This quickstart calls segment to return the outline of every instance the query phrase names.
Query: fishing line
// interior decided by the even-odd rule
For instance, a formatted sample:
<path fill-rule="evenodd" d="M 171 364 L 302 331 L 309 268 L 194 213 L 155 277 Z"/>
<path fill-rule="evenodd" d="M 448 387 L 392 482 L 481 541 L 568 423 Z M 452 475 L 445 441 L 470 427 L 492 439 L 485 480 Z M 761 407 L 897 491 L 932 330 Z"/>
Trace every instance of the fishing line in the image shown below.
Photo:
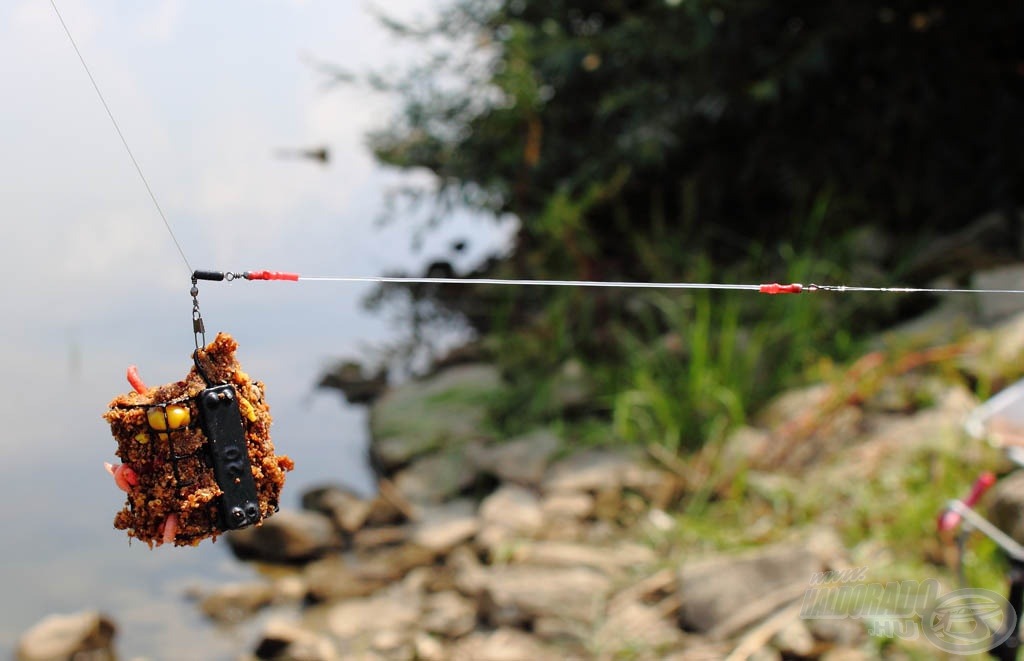
<path fill-rule="evenodd" d="M 89 79 L 97 95 L 116 131 L 129 157 L 162 221 L 187 268 L 189 273 L 194 272 L 181 245 L 178 240 L 151 187 L 132 151 L 120 127 L 106 101 L 92 73 L 56 5 L 54 0 L 49 1 L 62 27 Z"/>
<path fill-rule="evenodd" d="M 238 272 L 199 271 L 193 273 L 193 279 L 215 281 L 232 281 L 242 279 L 252 281 L 330 282 L 353 283 L 408 284 L 433 284 L 576 287 L 651 289 L 732 290 L 744 290 L 773 295 L 824 292 L 844 293 L 849 292 L 985 294 L 1024 294 L 1024 289 L 936 288 L 914 287 L 878 287 L 790 283 L 735 284 L 696 282 L 649 282 L 570 280 L 510 279 L 439 277 L 349 276 L 304 276 L 297 273 L 261 270 Z"/>

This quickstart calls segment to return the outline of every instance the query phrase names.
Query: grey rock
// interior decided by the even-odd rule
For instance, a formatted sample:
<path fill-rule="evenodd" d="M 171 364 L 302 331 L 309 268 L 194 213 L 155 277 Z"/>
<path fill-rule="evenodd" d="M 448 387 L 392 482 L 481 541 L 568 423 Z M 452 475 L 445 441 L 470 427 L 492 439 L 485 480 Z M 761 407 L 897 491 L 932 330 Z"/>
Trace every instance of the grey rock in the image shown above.
<path fill-rule="evenodd" d="M 655 564 L 659 559 L 650 548 L 637 544 L 625 543 L 609 547 L 598 547 L 583 544 L 553 541 L 537 541 L 517 547 L 512 553 L 512 558 L 515 562 L 537 566 L 562 567 L 588 567 L 612 576 L 643 568 Z"/>
<path fill-rule="evenodd" d="M 811 655 L 816 645 L 814 638 L 804 621 L 795 618 L 772 636 L 771 644 L 785 656 L 791 656 L 806 657 Z"/>
<path fill-rule="evenodd" d="M 777 649 L 769 645 L 765 645 L 754 652 L 747 658 L 747 661 L 783 661 L 784 657 Z"/>
<path fill-rule="evenodd" d="M 571 455 L 552 465 L 547 472 L 543 482 L 542 488 L 545 493 L 570 492 L 595 492 L 600 490 L 621 488 L 627 472 L 634 463 L 622 454 L 600 450 L 590 450 Z"/>
<path fill-rule="evenodd" d="M 975 322 L 977 302 L 966 296 L 950 296 L 941 301 L 937 306 L 918 316 L 888 329 L 883 334 L 884 340 L 877 343 L 880 347 L 905 346 L 932 346 L 954 342 L 970 330 Z"/>
<path fill-rule="evenodd" d="M 416 460 L 394 475 L 394 485 L 398 492 L 406 499 L 416 504 L 432 504 L 439 503 L 465 490 L 476 481 L 477 475 L 473 465 L 466 453 L 460 450 L 449 449 Z"/>
<path fill-rule="evenodd" d="M 451 638 L 457 638 L 469 633 L 475 628 L 477 621 L 477 611 L 473 602 L 455 592 L 450 591 L 428 594 L 424 603 L 424 611 L 420 624 L 425 631 Z"/>
<path fill-rule="evenodd" d="M 464 546 L 455 549 L 447 558 L 447 568 L 454 577 L 454 585 L 462 594 L 476 598 L 482 595 L 485 588 L 488 574 L 486 569 L 480 562 L 476 555 L 470 548 Z"/>
<path fill-rule="evenodd" d="M 990 492 L 987 513 L 991 522 L 1001 529 L 1019 543 L 1024 543 L 1024 472 L 1016 471 L 999 480 Z"/>
<path fill-rule="evenodd" d="M 438 639 L 423 632 L 416 633 L 413 643 L 415 652 L 415 658 L 420 661 L 445 661 L 451 656 L 445 646 Z"/>
<path fill-rule="evenodd" d="M 551 430 L 541 429 L 501 443 L 478 447 L 472 454 L 472 458 L 478 470 L 497 476 L 500 480 L 531 487 L 537 486 L 542 479 L 551 458 L 561 446 L 561 441 Z"/>
<path fill-rule="evenodd" d="M 546 494 L 581 492 L 614 492 L 625 488 L 637 491 L 651 500 L 671 484 L 671 475 L 651 468 L 638 459 L 631 457 L 629 453 L 604 450 L 587 450 L 567 457 L 550 466 L 542 483 L 542 491 Z"/>
<path fill-rule="evenodd" d="M 474 502 L 462 499 L 439 506 L 421 508 L 419 521 L 414 525 L 410 538 L 412 542 L 440 554 L 446 554 L 460 544 L 472 538 L 479 531 L 480 524 L 476 516 Z"/>
<path fill-rule="evenodd" d="M 492 566 L 484 576 L 480 608 L 490 621 L 502 625 L 519 625 L 541 617 L 554 617 L 593 625 L 603 612 L 606 600 L 611 588 L 611 580 L 602 573 L 582 567 L 564 568 L 536 567 L 524 565 Z"/>
<path fill-rule="evenodd" d="M 485 402 L 500 394 L 503 388 L 498 370 L 491 365 L 472 364 L 453 367 L 423 380 L 406 383 L 387 392 L 375 402 L 370 411 L 371 451 L 384 472 L 389 472 L 418 456 L 441 447 L 453 447 L 470 440 L 488 436 L 483 430 L 486 412 Z"/>
<path fill-rule="evenodd" d="M 405 544 L 400 546 L 374 550 L 370 553 L 353 556 L 331 555 L 311 563 L 304 568 L 303 577 L 308 589 L 307 599 L 316 602 L 335 601 L 374 594 L 383 588 L 406 577 L 416 569 L 434 564 L 437 556 L 435 552 L 415 544 Z"/>
<path fill-rule="evenodd" d="M 728 471 L 746 467 L 764 453 L 771 443 L 771 436 L 767 431 L 749 426 L 742 426 L 729 433 L 724 442 L 721 454 L 721 463 Z"/>
<path fill-rule="evenodd" d="M 568 620 L 558 617 L 541 616 L 533 620 L 530 629 L 535 636 L 547 642 L 576 645 L 585 644 L 591 641 L 593 634 L 593 627 L 589 624 Z"/>
<path fill-rule="evenodd" d="M 727 637 L 766 616 L 786 603 L 799 597 L 806 588 L 813 573 L 824 570 L 824 562 L 817 554 L 804 546 L 787 544 L 771 546 L 737 556 L 720 556 L 701 561 L 684 564 L 679 573 L 679 623 L 684 629 L 705 633 L 717 638 Z"/>
<path fill-rule="evenodd" d="M 1024 265 L 1018 264 L 1012 264 L 974 273 L 971 279 L 971 288 L 986 289 L 1024 289 Z M 993 294 L 981 296 L 974 296 L 981 322 L 988 324 L 1008 319 L 1020 313 L 1020 301 L 1018 295 L 1010 294 Z"/>
<path fill-rule="evenodd" d="M 309 490 L 302 497 L 302 508 L 327 515 L 338 528 L 347 533 L 352 534 L 361 529 L 374 511 L 374 504 L 372 500 L 364 499 L 340 486 L 329 485 Z"/>
<path fill-rule="evenodd" d="M 305 562 L 320 556 L 329 551 L 343 548 L 343 541 L 330 519 L 319 513 L 304 511 L 282 510 L 258 526 L 230 532 L 226 536 L 230 546 L 237 557 L 244 560 L 250 559 L 273 563 L 288 563 Z"/>
<path fill-rule="evenodd" d="M 423 597 L 422 588 L 418 580 L 406 580 L 368 597 L 347 600 L 329 607 L 325 614 L 326 630 L 341 643 L 343 655 L 367 647 L 383 651 L 397 652 L 397 648 L 407 647 L 411 651 L 416 625 L 421 613 Z"/>
<path fill-rule="evenodd" d="M 659 651 L 678 645 L 682 640 L 682 633 L 674 623 L 668 621 L 658 613 L 656 608 L 642 603 L 634 598 L 617 598 L 609 604 L 607 615 L 597 630 L 593 641 L 602 658 L 621 658 L 628 655 L 628 658 L 657 658 Z"/>
<path fill-rule="evenodd" d="M 503 485 L 482 501 L 479 510 L 481 525 L 478 541 L 483 547 L 492 550 L 504 543 L 517 538 L 533 536 L 542 528 L 543 520 L 539 499 L 532 491 L 516 485 Z"/>
<path fill-rule="evenodd" d="M 961 364 L 965 370 L 979 380 L 992 383 L 1008 382 L 1020 378 L 1020 359 L 1024 352 L 1024 313 L 1021 313 L 983 333 L 975 333 L 972 337 L 977 349 L 961 359 Z"/>
<path fill-rule="evenodd" d="M 358 551 L 367 551 L 376 548 L 389 546 L 406 542 L 412 531 L 412 527 L 408 525 L 400 525 L 398 526 L 386 526 L 367 528 L 362 529 L 353 536 L 352 541 L 353 547 Z"/>
<path fill-rule="evenodd" d="M 254 653 L 257 658 L 275 661 L 334 661 L 340 658 L 332 641 L 327 637 L 288 621 L 279 619 L 272 619 L 266 623 Z"/>
<path fill-rule="evenodd" d="M 832 483 L 845 483 L 869 478 L 877 480 L 897 479 L 905 469 L 907 457 L 926 448 L 942 451 L 955 449 L 961 445 L 963 420 L 976 405 L 976 399 L 964 386 L 950 386 L 938 398 L 933 406 L 910 415 L 875 414 L 871 416 L 871 424 L 867 434 L 861 436 L 856 444 L 843 452 L 843 460 L 828 468 L 827 480 Z"/>
<path fill-rule="evenodd" d="M 757 424 L 762 427 L 772 429 L 781 427 L 794 420 L 805 416 L 807 411 L 817 410 L 823 407 L 833 395 L 833 389 L 831 385 L 826 383 L 820 383 L 801 388 L 797 388 L 783 392 L 770 401 L 757 415 Z"/>
<path fill-rule="evenodd" d="M 303 576 L 308 587 L 308 598 L 314 602 L 333 601 L 367 596 L 383 588 L 400 575 L 385 568 L 352 562 L 339 555 L 331 555 L 308 564 L 303 571 Z"/>
<path fill-rule="evenodd" d="M 200 611 L 209 618 L 219 623 L 237 623 L 252 615 L 275 601 L 275 590 L 269 582 L 259 582 L 237 583 L 219 586 L 201 597 L 199 601 Z"/>
<path fill-rule="evenodd" d="M 451 661 L 542 661 L 553 660 L 562 661 L 565 656 L 544 645 L 528 634 L 513 628 L 502 627 L 492 632 L 476 632 L 462 639 L 451 648 Z"/>
<path fill-rule="evenodd" d="M 841 619 L 809 619 L 804 622 L 813 636 L 818 640 L 836 645 L 838 648 L 849 647 L 855 647 L 863 643 L 867 638 L 866 626 L 863 622 L 851 619 L 845 618 Z"/>
<path fill-rule="evenodd" d="M 22 635 L 17 644 L 15 658 L 19 661 L 63 661 L 69 659 L 87 659 L 91 661 L 115 661 L 116 655 L 113 646 L 116 628 L 112 620 L 106 616 L 96 611 L 85 611 L 71 614 L 56 614 L 45 617 Z"/>
<path fill-rule="evenodd" d="M 541 503 L 542 514 L 546 523 L 553 524 L 565 522 L 584 520 L 593 514 L 595 505 L 594 497 L 589 494 L 576 492 L 556 493 L 545 496 Z"/>

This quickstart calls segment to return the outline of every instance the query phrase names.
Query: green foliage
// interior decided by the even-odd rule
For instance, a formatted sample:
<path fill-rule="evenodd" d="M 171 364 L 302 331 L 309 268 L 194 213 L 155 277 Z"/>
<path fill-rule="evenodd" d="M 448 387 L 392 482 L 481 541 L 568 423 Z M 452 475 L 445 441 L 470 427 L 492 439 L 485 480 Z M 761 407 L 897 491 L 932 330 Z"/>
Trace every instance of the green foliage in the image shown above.
<path fill-rule="evenodd" d="M 487 211 L 515 213 L 523 222 L 519 248 L 528 251 L 545 238 L 537 222 L 556 195 L 577 198 L 627 172 L 619 188 L 587 212 L 586 225 L 609 273 L 644 275 L 627 246 L 630 234 L 645 234 L 660 218 L 671 224 L 677 246 L 726 256 L 746 253 L 750 243 L 774 243 L 794 230 L 791 219 L 823 190 L 835 189 L 850 206 L 829 218 L 827 236 L 847 223 L 901 229 L 903 246 L 911 246 L 922 232 L 950 230 L 991 209 L 1011 208 L 1024 181 L 1015 146 L 1020 143 L 1019 39 L 1024 10 L 1014 5 L 978 6 L 960 2 L 875 2 L 845 3 L 652 0 L 630 3 L 455 0 L 443 8 L 436 23 L 415 29 L 400 25 L 400 34 L 417 36 L 434 49 L 419 67 L 388 83 L 404 100 L 403 110 L 391 125 L 374 134 L 371 143 L 381 160 L 403 168 L 426 168 L 436 174 L 439 189 Z"/>
<path fill-rule="evenodd" d="M 841 3 L 681 0 L 538 2 L 534 0 L 450 0 L 432 22 L 418 26 L 390 23 L 396 33 L 424 45 L 424 59 L 402 75 L 375 77 L 373 83 L 398 95 L 401 111 L 369 139 L 380 161 L 408 171 L 427 170 L 435 178 L 417 199 L 434 202 L 428 226 L 459 208 L 519 219 L 512 252 L 488 259 L 469 275 L 509 278 L 750 282 L 773 281 L 887 283 L 932 277 L 937 268 L 957 276 L 974 265 L 967 257 L 944 263 L 917 259 L 915 249 L 929 237 L 958 228 L 984 211 L 1016 208 L 1024 174 L 1017 152 L 1022 140 L 1019 39 L 1024 11 L 1015 5 L 977 6 L 959 2 Z M 683 450 L 714 440 L 779 387 L 796 379 L 818 355 L 849 356 L 859 338 L 907 312 L 897 299 L 844 297 L 842 305 L 824 295 L 770 298 L 741 293 L 649 295 L 630 292 L 476 288 L 419 288 L 409 291 L 416 334 L 423 318 L 463 317 L 494 351 L 514 385 L 503 415 L 507 426 L 558 416 L 547 381 L 569 359 L 582 359 L 596 382 L 596 409 L 623 439 Z M 1015 227 L 1006 223 L 987 250 L 1013 257 Z"/>

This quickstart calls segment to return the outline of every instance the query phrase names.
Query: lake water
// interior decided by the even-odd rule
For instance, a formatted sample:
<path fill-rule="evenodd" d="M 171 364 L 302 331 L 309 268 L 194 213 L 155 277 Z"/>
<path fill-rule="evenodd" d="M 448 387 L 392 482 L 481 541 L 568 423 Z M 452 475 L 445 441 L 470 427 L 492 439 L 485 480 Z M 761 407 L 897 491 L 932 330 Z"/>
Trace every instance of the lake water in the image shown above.
<path fill-rule="evenodd" d="M 151 550 L 141 543 L 129 546 L 125 534 L 112 528 L 112 517 L 125 500 L 102 468 L 103 460 L 113 460 L 114 443 L 100 415 L 114 394 L 128 390 L 122 374 L 128 361 L 136 362 L 150 385 L 182 377 L 190 366 L 187 310 L 182 310 L 175 339 L 137 336 L 124 343 L 115 333 L 87 340 L 55 341 L 42 352 L 27 352 L 17 364 L 6 366 L 2 415 L 6 422 L 7 450 L 0 474 L 6 506 L 0 512 L 4 533 L 0 538 L 0 586 L 0 655 L 10 650 L 19 634 L 48 613 L 98 608 L 112 616 L 120 626 L 119 649 L 127 657 L 140 654 L 152 658 L 217 658 L 251 648 L 251 630 L 218 630 L 201 622 L 194 605 L 184 600 L 183 589 L 190 584 L 208 585 L 252 576 L 252 570 L 232 560 L 227 544 L 204 542 L 197 548 Z M 280 452 L 291 454 L 297 465 L 286 485 L 282 506 L 294 506 L 305 487 L 325 482 L 341 483 L 364 492 L 372 489 L 364 457 L 366 438 L 365 411 L 347 405 L 332 391 L 316 393 L 312 387 L 332 344 L 326 336 L 296 342 L 294 335 L 278 335 L 264 315 L 251 312 L 236 315 L 230 328 L 241 342 L 240 357 L 250 374 L 265 381 L 274 418 L 273 437 Z M 337 313 L 324 315 L 324 324 L 344 322 Z"/>
<path fill-rule="evenodd" d="M 252 568 L 233 560 L 226 542 L 203 542 L 198 548 L 147 548 L 112 528 L 112 518 L 125 502 L 101 463 L 114 460 L 115 444 L 101 415 L 114 395 L 130 390 L 124 376 L 127 365 L 135 363 L 149 386 L 183 378 L 190 366 L 192 342 L 186 278 L 178 291 L 127 301 L 107 319 L 54 328 L 43 308 L 22 315 L 2 353 L 4 381 L 0 382 L 0 418 L 5 422 L 0 481 L 5 506 L 0 511 L 4 533 L 0 538 L 0 656 L 10 652 L 19 634 L 49 613 L 99 608 L 119 624 L 118 650 L 127 658 L 142 656 L 153 659 L 230 658 L 253 647 L 256 626 L 220 630 L 205 622 L 183 594 L 189 585 L 207 586 L 254 577 Z M 366 409 L 347 405 L 338 392 L 313 387 L 323 369 L 337 357 L 368 357 L 376 344 L 400 332 L 383 318 L 366 315 L 359 305 L 367 287 L 245 282 L 232 284 L 202 284 L 200 298 L 210 340 L 220 328 L 232 333 L 240 343 L 238 358 L 252 377 L 264 381 L 274 421 L 271 435 L 279 452 L 292 456 L 297 467 L 288 477 L 281 506 L 296 507 L 303 491 L 316 484 L 337 483 L 366 494 L 374 489 L 365 457 L 367 438 Z M 74 299 L 99 295 L 92 287 L 69 286 L 51 295 L 50 304 L 74 306 Z M 117 291 L 116 278 L 106 291 Z"/>

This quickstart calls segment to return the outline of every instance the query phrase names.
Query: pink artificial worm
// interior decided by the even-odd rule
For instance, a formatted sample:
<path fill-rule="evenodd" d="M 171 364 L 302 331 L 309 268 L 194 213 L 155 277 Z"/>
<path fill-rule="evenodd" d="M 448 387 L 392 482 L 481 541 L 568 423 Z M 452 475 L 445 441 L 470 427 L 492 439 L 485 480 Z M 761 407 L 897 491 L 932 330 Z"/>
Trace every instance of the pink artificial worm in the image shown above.
<path fill-rule="evenodd" d="M 123 491 L 128 492 L 140 482 L 134 470 L 123 464 L 116 467 L 109 463 L 105 463 L 105 468 L 114 478 L 115 482 Z M 176 537 L 178 526 L 178 514 L 169 514 L 160 527 L 159 532 L 162 537 L 162 543 L 173 543 Z M 127 369 L 127 380 L 134 390 L 141 395 L 146 393 L 148 389 L 142 380 L 135 365 L 130 365 Z"/>
<path fill-rule="evenodd" d="M 118 487 L 126 492 L 130 492 L 131 488 L 138 485 L 139 481 L 138 476 L 133 469 L 128 466 L 123 464 L 115 466 L 109 462 L 105 462 L 104 466 L 108 473 L 112 475 Z M 130 365 L 127 370 L 127 380 L 134 390 L 139 394 L 143 394 L 148 390 L 138 373 L 136 365 Z"/>
<path fill-rule="evenodd" d="M 104 466 L 108 473 L 112 475 L 118 487 L 126 492 L 130 492 L 133 487 L 138 485 L 139 479 L 135 471 L 128 466 L 123 464 L 115 466 L 108 462 L 104 462 Z"/>
<path fill-rule="evenodd" d="M 127 369 L 127 380 L 134 390 L 139 394 L 145 394 L 148 390 L 138 373 L 137 367 L 134 365 L 130 365 Z"/>
<path fill-rule="evenodd" d="M 178 516 L 175 512 L 167 516 L 160 528 L 160 533 L 162 536 L 162 543 L 173 543 L 176 537 L 178 526 Z"/>

